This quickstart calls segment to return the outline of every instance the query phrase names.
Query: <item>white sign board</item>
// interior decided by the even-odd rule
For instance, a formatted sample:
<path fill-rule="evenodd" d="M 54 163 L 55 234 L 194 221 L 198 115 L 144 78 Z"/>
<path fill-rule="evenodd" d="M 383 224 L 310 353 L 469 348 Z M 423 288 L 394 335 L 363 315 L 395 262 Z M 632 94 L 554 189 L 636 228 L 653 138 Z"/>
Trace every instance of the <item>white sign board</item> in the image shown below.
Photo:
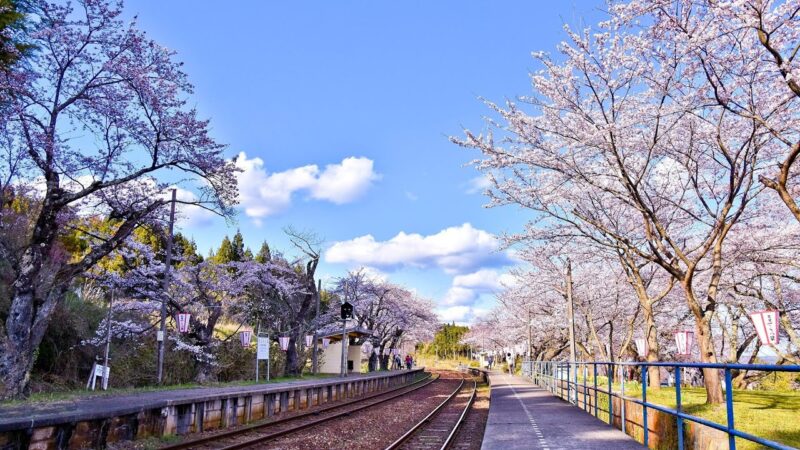
<path fill-rule="evenodd" d="M 164 332 L 160 331 L 157 331 L 157 341 L 161 342 L 162 341 L 164 340 Z"/>
<path fill-rule="evenodd" d="M 89 380 L 87 383 L 87 390 L 90 386 L 93 391 L 96 386 L 96 379 L 99 377 L 103 379 L 103 383 L 102 387 L 104 390 L 107 389 L 109 376 L 110 376 L 110 367 L 98 364 L 94 364 L 90 374 Z"/>
<path fill-rule="evenodd" d="M 260 337 L 260 335 L 257 339 L 257 360 L 269 360 L 269 337 Z"/>
<path fill-rule="evenodd" d="M 779 330 L 778 311 L 772 310 L 767 310 L 750 314 L 750 317 L 755 327 L 762 345 L 777 345 L 779 342 Z"/>

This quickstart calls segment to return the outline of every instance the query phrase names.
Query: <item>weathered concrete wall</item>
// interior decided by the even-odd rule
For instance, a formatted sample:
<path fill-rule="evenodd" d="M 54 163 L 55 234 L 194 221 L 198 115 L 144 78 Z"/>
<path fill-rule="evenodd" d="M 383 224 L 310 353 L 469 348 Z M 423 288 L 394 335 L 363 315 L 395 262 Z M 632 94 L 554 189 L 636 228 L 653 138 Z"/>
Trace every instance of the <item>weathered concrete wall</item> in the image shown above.
<path fill-rule="evenodd" d="M 356 378 L 317 380 L 301 385 L 293 383 L 265 385 L 260 389 L 249 386 L 240 393 L 225 393 L 216 398 L 185 399 L 178 403 L 163 405 L 155 404 L 132 413 L 120 414 L 109 413 L 108 417 L 96 418 L 98 412 L 92 412 L 91 419 L 84 420 L 73 411 L 64 411 L 63 422 L 49 417 L 46 424 L 37 427 L 34 421 L 4 424 L 0 432 L 0 450 L 102 448 L 109 443 L 155 436 L 180 435 L 229 427 L 347 399 L 361 396 L 411 382 L 422 369 L 412 371 L 376 373 Z"/>

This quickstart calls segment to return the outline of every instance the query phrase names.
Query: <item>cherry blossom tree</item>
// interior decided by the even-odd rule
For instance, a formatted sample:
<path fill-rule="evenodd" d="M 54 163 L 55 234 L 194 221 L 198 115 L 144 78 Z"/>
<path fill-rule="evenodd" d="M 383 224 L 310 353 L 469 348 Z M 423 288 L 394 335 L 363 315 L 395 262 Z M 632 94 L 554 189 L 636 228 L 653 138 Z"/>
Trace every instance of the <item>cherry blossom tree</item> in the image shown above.
<path fill-rule="evenodd" d="M 726 4 L 644 0 L 610 5 L 610 20 L 600 24 L 599 33 L 566 31 L 570 40 L 559 47 L 560 59 L 541 54 L 535 55 L 544 68 L 532 76 L 534 95 L 503 106 L 489 104 L 501 119 L 491 122 L 492 132 L 480 136 L 468 131 L 459 144 L 482 151 L 484 158 L 475 164 L 490 176 L 493 205 L 519 204 L 546 216 L 529 226 L 530 230 L 550 229 L 582 236 L 600 243 L 612 241 L 637 261 L 656 265 L 672 277 L 694 319 L 701 362 L 717 362 L 712 322 L 719 305 L 720 282 L 724 274 L 723 258 L 727 239 L 763 186 L 755 181 L 777 162 L 785 145 L 777 136 L 787 127 L 794 134 L 793 97 L 786 95 L 786 80 L 777 68 L 763 65 L 764 48 L 756 32 L 731 10 L 743 13 L 747 3 Z M 718 372 L 707 368 L 703 372 L 709 404 L 724 401 Z M 762 117 L 776 115 L 773 126 L 743 111 L 758 111 Z M 766 6 L 764 10 L 782 17 L 794 10 Z"/>
<path fill-rule="evenodd" d="M 346 298 L 354 307 L 357 325 L 371 331 L 371 336 L 362 340 L 369 340 L 379 354 L 383 354 L 386 348 L 395 348 L 403 341 L 414 343 L 432 338 L 438 322 L 431 302 L 418 296 L 404 287 L 388 282 L 362 268 L 349 272 L 338 280 L 333 292 L 341 298 Z M 336 323 L 339 308 L 331 308 L 327 319 L 328 323 Z M 381 369 L 388 370 L 388 358 L 381 360 Z"/>
<path fill-rule="evenodd" d="M 36 208 L 26 225 L 28 234 L 22 246 L 9 246 L 5 239 L 0 246 L 0 259 L 9 261 L 15 273 L 9 313 L 0 334 L 0 398 L 18 397 L 25 392 L 34 356 L 56 305 L 62 300 L 72 280 L 114 250 L 141 224 L 161 219 L 169 199 L 163 193 L 176 183 L 158 180 L 179 180 L 185 189 L 192 189 L 191 200 L 181 200 L 228 215 L 237 195 L 233 164 L 223 158 L 223 147 L 209 136 L 208 125 L 187 102 L 192 88 L 173 52 L 152 41 L 132 23 L 122 23 L 120 5 L 103 0 L 84 0 L 65 5 L 38 0 L 30 2 L 30 28 L 27 40 L 33 47 L 28 62 L 1 76 L 10 93 L 0 112 L 4 161 L 1 191 L 4 197 L 33 186 L 37 189 Z M 75 260 L 69 258 L 60 241 L 70 225 L 72 216 L 87 210 L 107 216 L 115 225 L 110 236 L 89 240 L 89 249 Z M 9 214 L 8 203 L 3 200 L 0 213 Z"/>

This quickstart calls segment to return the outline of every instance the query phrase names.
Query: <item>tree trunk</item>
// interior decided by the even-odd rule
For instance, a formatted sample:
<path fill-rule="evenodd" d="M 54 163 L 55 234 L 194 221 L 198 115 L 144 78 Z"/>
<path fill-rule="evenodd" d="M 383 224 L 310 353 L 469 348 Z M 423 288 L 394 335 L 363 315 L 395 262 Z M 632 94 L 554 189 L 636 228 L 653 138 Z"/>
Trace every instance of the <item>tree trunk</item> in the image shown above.
<path fill-rule="evenodd" d="M 30 371 L 33 365 L 33 353 L 24 342 L 18 343 L 21 345 L 16 345 L 9 340 L 3 347 L 3 351 L 0 355 L 0 399 L 10 399 L 22 397 L 26 395 L 30 376 Z"/>
<path fill-rule="evenodd" d="M 705 315 L 696 321 L 696 326 L 698 346 L 700 353 L 700 358 L 703 363 L 718 363 L 715 351 L 711 327 L 710 312 Z M 724 402 L 724 396 L 722 391 L 719 371 L 718 369 L 702 368 L 704 384 L 707 394 L 707 404 L 720 404 Z"/>
<path fill-rule="evenodd" d="M 50 290 L 44 298 L 36 298 L 35 277 L 26 274 L 29 272 L 23 269 L 22 274 L 14 283 L 14 294 L 6 321 L 5 336 L 0 335 L 0 348 L 3 352 L 0 356 L 0 400 L 7 399 L 19 398 L 27 394 L 31 371 L 35 362 L 35 354 L 43 338 L 53 311 L 60 300 L 64 297 L 65 287 Z M 46 290 L 45 286 L 39 286 L 39 292 Z M 33 272 L 38 274 L 38 269 L 32 268 Z"/>
<path fill-rule="evenodd" d="M 646 338 L 648 347 L 646 357 L 647 362 L 659 362 L 659 345 L 656 326 L 652 307 L 652 303 L 648 303 L 643 309 L 644 313 Z M 648 390 L 659 390 L 661 386 L 660 366 L 650 366 L 648 369 Z"/>
<path fill-rule="evenodd" d="M 299 367 L 298 360 L 299 360 L 296 346 L 297 340 L 295 336 L 296 333 L 292 333 L 290 336 L 289 343 L 286 355 L 285 374 L 291 376 L 297 376 L 301 375 L 301 368 Z"/>

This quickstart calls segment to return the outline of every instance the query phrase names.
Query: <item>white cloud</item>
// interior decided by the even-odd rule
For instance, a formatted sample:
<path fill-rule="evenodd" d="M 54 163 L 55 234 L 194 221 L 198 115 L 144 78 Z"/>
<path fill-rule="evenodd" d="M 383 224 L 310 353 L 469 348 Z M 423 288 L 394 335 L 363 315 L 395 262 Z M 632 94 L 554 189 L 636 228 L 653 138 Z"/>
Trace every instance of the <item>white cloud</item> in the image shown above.
<path fill-rule="evenodd" d="M 306 190 L 310 198 L 327 201 L 337 204 L 349 203 L 359 197 L 381 176 L 374 169 L 372 160 L 362 157 L 350 157 L 343 159 L 341 163 L 327 165 L 323 171 L 316 165 L 309 165 L 269 174 L 264 167 L 264 161 L 257 157 L 249 159 L 245 153 L 241 152 L 236 159 L 235 165 L 242 171 L 237 174 L 240 197 L 240 204 L 247 216 L 258 219 L 281 212 L 291 205 L 293 193 Z"/>
<path fill-rule="evenodd" d="M 177 203 L 176 208 L 176 222 L 179 227 L 190 229 L 210 225 L 218 215 L 202 207 L 195 205 L 189 205 Z M 197 195 L 188 190 L 173 186 L 176 190 L 176 201 L 194 202 L 198 200 Z M 164 198 L 170 198 L 172 194 L 168 190 L 161 194 Z"/>
<path fill-rule="evenodd" d="M 372 160 L 365 158 L 347 157 L 339 164 L 327 165 L 316 181 L 310 188 L 312 198 L 331 201 L 336 204 L 342 204 L 350 202 L 356 199 L 369 188 L 373 181 L 380 179 L 380 175 L 374 172 Z"/>
<path fill-rule="evenodd" d="M 449 289 L 443 298 L 442 303 L 449 306 L 462 305 L 467 305 L 472 303 L 477 297 L 477 295 L 475 291 L 471 289 L 462 287 L 454 286 Z"/>
<path fill-rule="evenodd" d="M 497 271 L 490 269 L 482 269 L 476 272 L 468 274 L 455 276 L 453 280 L 453 286 L 472 289 L 489 290 L 488 291 L 499 289 L 500 287 L 499 275 Z"/>
<path fill-rule="evenodd" d="M 466 323 L 472 320 L 472 308 L 468 306 L 452 306 L 444 308 L 440 308 L 436 310 L 437 315 L 442 322 L 451 322 Z"/>
<path fill-rule="evenodd" d="M 473 178 L 468 182 L 468 186 L 465 193 L 472 194 L 478 194 L 482 193 L 487 189 L 491 187 L 491 181 L 484 175 L 480 175 Z"/>
<path fill-rule="evenodd" d="M 491 309 L 460 305 L 459 305 L 436 308 L 436 314 L 441 322 L 454 322 L 459 325 L 468 325 L 475 321 L 476 319 L 487 316 L 491 311 Z"/>
<path fill-rule="evenodd" d="M 501 274 L 496 270 L 484 268 L 472 273 L 461 275 L 457 275 L 453 278 L 452 285 L 445 295 L 442 302 L 445 305 L 471 305 L 481 294 L 490 293 L 496 293 L 515 283 L 516 279 L 512 276 L 506 273 Z"/>
<path fill-rule="evenodd" d="M 475 228 L 468 222 L 460 226 L 447 228 L 431 235 L 409 234 L 401 232 L 387 241 L 377 241 L 371 234 L 344 241 L 336 242 L 326 251 L 325 258 L 327 262 L 380 267 L 406 266 L 423 268 L 428 267 L 440 267 L 448 273 L 462 273 L 482 266 L 507 263 L 508 259 L 505 254 L 496 252 L 500 246 L 498 239 L 491 233 Z"/>
<path fill-rule="evenodd" d="M 389 281 L 389 276 L 385 273 L 373 267 L 365 266 L 361 268 L 365 274 L 371 279 L 376 281 L 385 282 Z"/>

